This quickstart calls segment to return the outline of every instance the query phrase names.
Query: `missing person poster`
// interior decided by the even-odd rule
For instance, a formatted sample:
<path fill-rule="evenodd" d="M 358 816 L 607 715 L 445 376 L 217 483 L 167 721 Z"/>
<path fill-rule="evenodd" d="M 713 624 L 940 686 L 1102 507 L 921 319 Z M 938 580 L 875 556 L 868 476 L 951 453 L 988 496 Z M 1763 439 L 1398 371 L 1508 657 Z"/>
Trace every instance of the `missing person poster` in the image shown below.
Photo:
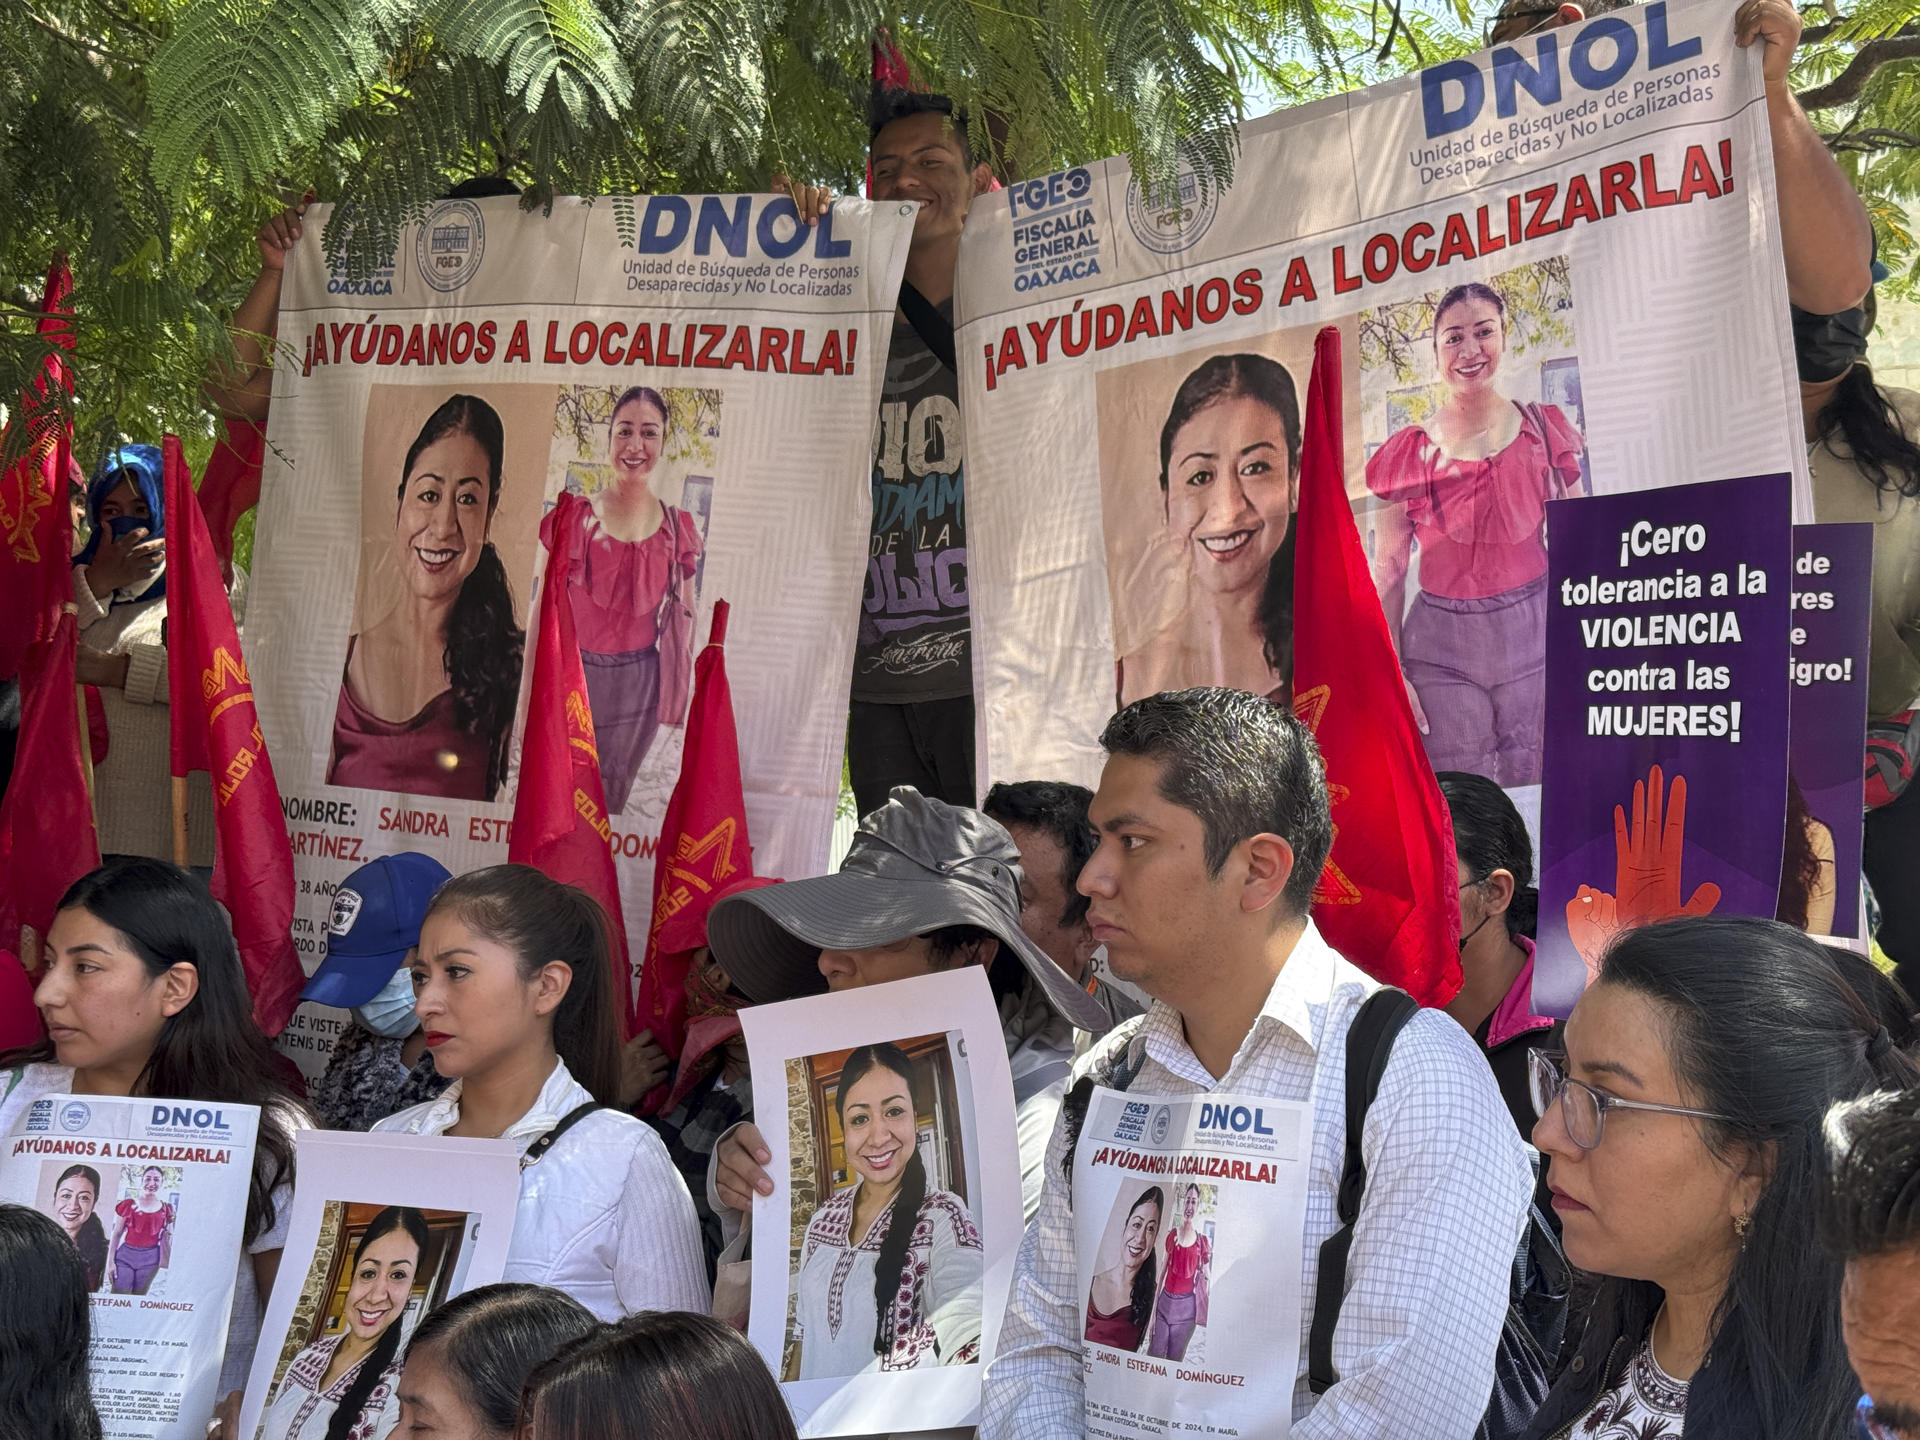
<path fill-rule="evenodd" d="M 1547 513 L 1553 557 L 1547 626 L 1547 755 L 1554 779 L 1543 794 L 1541 873 L 1534 1006 L 1546 1015 L 1567 1015 L 1618 931 L 1680 915 L 1733 914 L 1775 917 L 1777 909 L 1808 905 L 1808 893 L 1790 893 L 1781 865 L 1787 808 L 1793 533 L 1788 475 L 1774 474 L 1556 504 Z"/>
<path fill-rule="evenodd" d="M 899 1430 L 909 1415 L 916 1431 L 977 1423 L 981 1372 L 992 1355 L 1023 1227 L 1012 1082 L 999 1019 L 983 969 L 967 968 L 743 1010 L 740 1015 L 753 1072 L 757 1122 L 772 1158 L 773 1195 L 755 1201 L 750 1337 L 774 1369 L 803 1436 L 829 1436 Z"/>
<path fill-rule="evenodd" d="M 751 834 L 763 874 L 823 871 L 838 785 L 870 515 L 869 446 L 914 206 L 845 200 L 809 228 L 786 197 L 698 195 L 564 199 L 528 212 L 512 198 L 446 199 L 404 232 L 392 264 L 365 281 L 329 269 L 319 240 L 328 207 L 315 207 L 287 265 L 247 635 L 256 694 L 293 838 L 299 893 L 295 938 L 310 968 L 323 950 L 332 888 L 358 864 L 401 849 L 428 852 L 457 873 L 504 860 L 515 791 L 531 623 L 546 556 L 541 541 L 560 494 L 583 495 L 566 583 L 573 603 L 629 936 L 647 935 L 654 850 L 684 741 L 693 662 L 717 599 L 732 605 L 729 657 Z M 304 1007 L 282 1042 L 311 1076 L 322 1070 L 340 1017 Z"/>
<path fill-rule="evenodd" d="M 1872 523 L 1796 525 L 1793 531 L 1790 734 L 1787 811 L 1779 918 L 1816 934 L 1856 939 L 1863 935 L 1860 894 L 1865 778 L 1860 758 L 1868 704 L 1867 666 L 1871 631 Z"/>
<path fill-rule="evenodd" d="M 358 1401 L 359 1415 L 346 1428 L 382 1440 L 400 1423 L 398 1381 L 407 1340 L 429 1312 L 454 1295 L 501 1279 L 519 1197 L 520 1156 L 505 1142 L 309 1130 L 297 1137 L 298 1183 L 278 1282 L 269 1301 L 243 1405 L 239 1434 L 251 1440 L 294 1440 L 326 1432 L 341 1403 Z M 340 1386 L 340 1377 L 353 1367 L 373 1376 L 371 1386 Z"/>
<path fill-rule="evenodd" d="M 1270 1378 L 1277 1361 L 1288 1376 L 1300 1342 L 1299 1287 L 1271 1283 L 1275 1274 L 1294 1274 L 1302 1252 L 1313 1110 L 1309 1104 L 1217 1094 L 1142 1097 L 1095 1088 L 1075 1155 L 1073 1185 L 1079 1303 L 1084 1298 L 1087 1434 L 1107 1440 L 1139 1440 L 1173 1434 L 1286 1436 L 1290 1427 L 1286 1399 L 1277 1408 Z"/>
<path fill-rule="evenodd" d="M 1098 732 L 1117 704 L 1163 689 L 1218 683 L 1288 700 L 1295 595 L 1291 541 L 1304 401 L 1315 331 L 1338 325 L 1345 359 L 1347 490 L 1433 767 L 1492 776 L 1529 809 L 1543 775 L 1549 503 L 1676 484 L 1704 475 L 1793 471 L 1796 515 L 1811 519 L 1758 50 L 1735 46 L 1732 11 L 1704 0 L 1655 0 L 1244 125 L 1232 187 L 1212 189 L 1190 170 L 1150 185 L 1116 159 L 1026 181 L 975 200 L 963 238 L 958 296 L 982 783 L 1040 775 L 1092 783 L 1099 770 Z"/>
<path fill-rule="evenodd" d="M 200 1440 L 214 1411 L 238 1264 L 248 1263 L 242 1247 L 259 1111 L 248 1105 L 52 1094 L 29 1102 L 0 1152 L 0 1197 L 50 1215 L 81 1255 L 90 1294 L 92 1341 L 90 1372 L 93 1397 L 107 1440 Z M 28 1297 L 10 1296 L 6 1304 L 30 1303 Z"/>

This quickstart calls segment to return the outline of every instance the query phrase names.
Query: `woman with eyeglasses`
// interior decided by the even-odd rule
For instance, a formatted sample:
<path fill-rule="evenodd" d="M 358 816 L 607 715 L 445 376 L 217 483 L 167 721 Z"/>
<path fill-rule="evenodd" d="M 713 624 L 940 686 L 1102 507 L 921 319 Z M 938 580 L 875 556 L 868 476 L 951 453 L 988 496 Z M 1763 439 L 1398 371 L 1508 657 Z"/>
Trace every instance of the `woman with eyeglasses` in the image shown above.
<path fill-rule="evenodd" d="M 1884 997 L 1862 983 L 1856 961 L 1779 922 L 1745 917 L 1683 917 L 1627 932 L 1612 945 L 1565 1026 L 1565 1054 L 1534 1054 L 1535 1145 L 1551 1159 L 1550 1185 L 1568 1259 L 1599 1280 L 1582 1332 L 1576 1318 L 1555 1382 L 1526 1436 L 1618 1440 L 1699 1440 L 1845 1440 L 1859 1392 L 1841 1339 L 1838 1263 L 1817 1243 L 1813 1202 L 1823 1168 L 1822 1120 L 1833 1102 L 1912 1083 L 1917 1069 L 1884 1024 Z"/>

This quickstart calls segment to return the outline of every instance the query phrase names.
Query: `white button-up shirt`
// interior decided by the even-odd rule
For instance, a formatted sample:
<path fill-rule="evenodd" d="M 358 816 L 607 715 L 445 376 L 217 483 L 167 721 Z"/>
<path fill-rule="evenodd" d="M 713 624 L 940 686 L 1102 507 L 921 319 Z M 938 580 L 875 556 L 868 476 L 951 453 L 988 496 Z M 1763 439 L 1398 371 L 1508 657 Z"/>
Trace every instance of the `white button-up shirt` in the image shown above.
<path fill-rule="evenodd" d="M 505 1280 L 548 1285 L 570 1294 L 603 1321 L 645 1310 L 710 1310 L 710 1295 L 698 1222 L 686 1186 L 657 1133 L 632 1115 L 601 1109 L 578 1122 L 540 1160 L 522 1171 L 519 1202 L 504 1272 Z M 592 1097 L 559 1061 L 532 1108 L 501 1135 L 524 1150 Z M 375 1132 L 439 1135 L 458 1123 L 463 1082 L 456 1080 L 439 1098 L 377 1122 Z"/>
<path fill-rule="evenodd" d="M 1365 1124 L 1361 1146 L 1368 1179 L 1354 1233 L 1333 1356 L 1340 1381 L 1316 1398 L 1305 1373 L 1321 1243 L 1338 1228 L 1336 1194 L 1345 1147 L 1345 1058 L 1348 1026 L 1377 983 L 1332 951 L 1309 922 L 1224 1076 L 1214 1078 L 1189 1048 L 1179 1012 L 1157 1001 L 1140 1024 L 1145 1057 L 1130 1094 L 1230 1093 L 1312 1102 L 1314 1115 L 1303 1250 L 1296 1280 L 1276 1274 L 1272 1282 L 1300 1284 L 1301 1330 L 1298 1355 L 1274 1358 L 1272 1404 L 1291 1404 L 1294 1440 L 1469 1440 L 1490 1401 L 1497 1343 L 1508 1306 L 1510 1274 L 1534 1183 L 1530 1164 L 1484 1057 L 1468 1034 L 1442 1011 L 1422 1010 L 1400 1032 Z M 1071 1204 L 1062 1173 L 1067 1137 L 1055 1128 L 1039 1212 L 1024 1237 L 998 1350 L 985 1382 L 981 1440 L 1059 1440 L 1086 1435 L 1083 1382 L 1085 1295 L 1078 1278 Z M 1136 1031 L 1129 1024 L 1093 1048 L 1078 1068 L 1101 1067 Z M 1213 1315 L 1218 1324 L 1224 1304 L 1257 1304 L 1255 1296 L 1229 1298 L 1215 1290 Z"/>

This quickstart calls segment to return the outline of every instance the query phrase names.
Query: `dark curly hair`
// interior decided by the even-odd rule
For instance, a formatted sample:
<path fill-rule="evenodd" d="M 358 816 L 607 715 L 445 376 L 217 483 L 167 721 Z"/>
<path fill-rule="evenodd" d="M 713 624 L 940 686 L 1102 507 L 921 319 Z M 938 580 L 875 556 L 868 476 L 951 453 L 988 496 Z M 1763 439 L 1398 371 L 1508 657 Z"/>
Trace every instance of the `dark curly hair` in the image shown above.
<path fill-rule="evenodd" d="M 475 568 L 463 583 L 445 623 L 444 661 L 454 701 L 456 723 L 467 733 L 485 738 L 488 756 L 484 795 L 492 801 L 506 773 L 509 741 L 522 670 L 525 632 L 516 622 L 511 586 L 494 544 L 485 542 Z M 479 445 L 489 459 L 487 522 L 490 527 L 500 496 L 504 450 L 503 424 L 494 408 L 475 396 L 456 394 L 446 400 L 429 416 L 406 455 L 397 492 L 403 502 L 408 479 L 424 449 L 451 435 L 467 435 Z"/>

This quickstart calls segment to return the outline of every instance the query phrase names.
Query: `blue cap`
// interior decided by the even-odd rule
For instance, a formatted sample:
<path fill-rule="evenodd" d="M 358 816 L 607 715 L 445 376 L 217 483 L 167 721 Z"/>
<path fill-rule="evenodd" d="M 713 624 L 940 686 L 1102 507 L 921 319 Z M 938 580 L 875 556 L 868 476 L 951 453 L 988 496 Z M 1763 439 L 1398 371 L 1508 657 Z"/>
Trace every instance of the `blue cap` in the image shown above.
<path fill-rule="evenodd" d="M 435 893 L 451 877 L 449 871 L 435 859 L 413 851 L 378 858 L 351 873 L 335 892 L 325 958 L 304 989 L 300 998 L 346 1009 L 365 1004 L 381 991 L 419 939 L 422 922 Z"/>

